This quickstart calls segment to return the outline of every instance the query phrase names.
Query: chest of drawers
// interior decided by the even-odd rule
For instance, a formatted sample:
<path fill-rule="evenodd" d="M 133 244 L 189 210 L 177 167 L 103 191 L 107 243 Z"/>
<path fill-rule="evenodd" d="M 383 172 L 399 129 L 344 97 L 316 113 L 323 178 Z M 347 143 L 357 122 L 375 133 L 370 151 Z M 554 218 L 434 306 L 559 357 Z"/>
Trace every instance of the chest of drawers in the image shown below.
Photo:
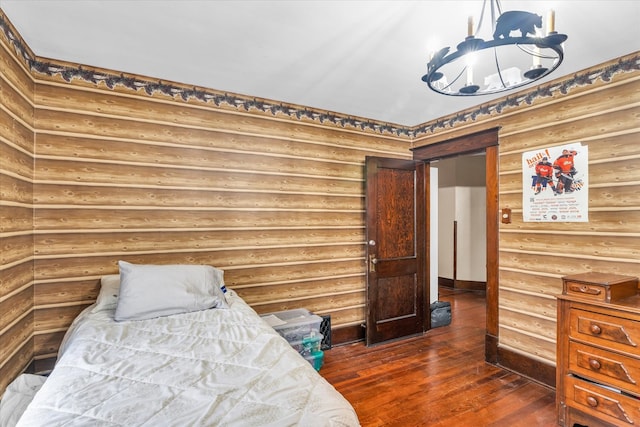
<path fill-rule="evenodd" d="M 557 370 L 557 400 L 559 425 L 572 427 L 576 424 L 589 427 L 612 426 L 640 426 L 640 297 L 637 290 L 638 279 L 634 277 L 593 273 L 593 275 L 566 276 L 563 280 L 563 293 L 558 299 Z"/>

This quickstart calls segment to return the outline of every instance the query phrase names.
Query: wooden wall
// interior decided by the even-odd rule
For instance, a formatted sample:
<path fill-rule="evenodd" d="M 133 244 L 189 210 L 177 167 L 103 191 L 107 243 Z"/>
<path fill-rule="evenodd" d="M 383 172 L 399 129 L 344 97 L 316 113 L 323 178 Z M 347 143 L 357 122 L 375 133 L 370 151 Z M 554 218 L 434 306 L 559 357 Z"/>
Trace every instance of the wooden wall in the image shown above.
<path fill-rule="evenodd" d="M 31 129 L 35 129 L 35 169 L 24 167 L 25 175 L 33 174 L 33 195 L 20 193 L 25 208 L 33 208 L 33 232 L 30 217 L 18 224 L 19 230 L 3 262 L 5 271 L 23 259 L 33 263 L 35 277 L 17 278 L 9 302 L 20 301 L 13 316 L 27 316 L 34 329 L 26 332 L 23 342 L 33 336 L 33 354 L 37 371 L 50 369 L 66 327 L 80 311 L 95 300 L 101 275 L 118 272 L 117 261 L 164 264 L 169 263 L 209 264 L 225 270 L 225 282 L 260 313 L 304 307 L 321 315 L 330 315 L 333 329 L 361 330 L 365 307 L 364 160 L 367 155 L 410 158 L 410 138 L 405 130 L 387 124 L 184 85 L 35 57 L 31 59 L 31 78 L 19 65 L 14 53 L 8 48 L 2 55 L 32 85 L 27 106 L 35 110 Z M 31 146 L 17 151 L 22 157 L 15 162 L 31 164 Z M 13 320 L 2 313 L 3 325 Z"/>
<path fill-rule="evenodd" d="M 34 84 L 23 62 L 18 60 L 13 46 L 0 36 L 0 242 L 1 252 L 0 275 L 0 395 L 11 380 L 28 366 L 33 356 L 33 326 L 34 322 L 33 301 L 33 209 L 32 202 L 34 146 L 34 100 Z M 0 27 L 3 33 L 16 35 L 15 30 L 6 22 Z"/>
<path fill-rule="evenodd" d="M 537 89 L 457 114 L 416 128 L 415 147 L 421 146 L 499 126 L 499 208 L 512 208 L 513 220 L 511 224 L 499 224 L 499 346 L 548 365 L 555 365 L 556 305 L 555 295 L 562 291 L 561 276 L 589 271 L 599 271 L 640 276 L 640 71 L 638 53 L 625 58 L 625 64 L 614 61 L 573 76 L 563 78 Z M 534 223 L 522 221 L 522 152 L 582 141 L 589 149 L 589 223 Z"/>

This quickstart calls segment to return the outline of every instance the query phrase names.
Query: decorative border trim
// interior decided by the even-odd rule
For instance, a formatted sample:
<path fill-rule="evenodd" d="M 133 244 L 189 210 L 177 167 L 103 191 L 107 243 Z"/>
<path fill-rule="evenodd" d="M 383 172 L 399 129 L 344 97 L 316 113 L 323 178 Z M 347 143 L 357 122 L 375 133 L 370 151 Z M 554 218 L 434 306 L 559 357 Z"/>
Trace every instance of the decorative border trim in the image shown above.
<path fill-rule="evenodd" d="M 363 131 L 368 130 L 383 134 L 388 133 L 402 136 L 411 137 L 411 132 L 409 128 L 395 126 L 381 122 L 376 122 L 333 113 L 319 111 L 303 107 L 299 107 L 222 92 L 178 85 L 160 81 L 143 80 L 132 77 L 127 77 L 123 74 L 115 75 L 81 67 L 76 67 L 61 66 L 51 62 L 43 62 L 33 59 L 28 59 L 31 70 L 37 73 L 49 76 L 59 75 L 63 80 L 70 82 L 75 79 L 96 84 L 104 83 L 109 89 L 113 89 L 117 86 L 124 87 L 135 91 L 142 90 L 149 95 L 161 94 L 175 99 L 180 97 L 183 101 L 196 100 L 206 103 L 213 103 L 217 108 L 225 104 L 238 110 L 250 111 L 255 110 L 273 115 L 284 114 L 290 118 L 299 120 L 307 119 L 324 124 L 328 123 L 345 128 L 357 128 Z"/>
<path fill-rule="evenodd" d="M 501 113 L 504 109 L 519 106 L 523 104 L 531 105 L 536 99 L 551 97 L 557 92 L 565 95 L 574 88 L 592 84 L 599 79 L 607 83 L 616 74 L 640 70 L 640 56 L 637 52 L 634 56 L 620 59 L 617 63 L 598 69 L 585 71 L 561 82 L 540 86 L 535 90 L 511 97 L 502 98 L 493 103 L 428 122 L 416 127 L 406 127 L 301 107 L 228 93 L 166 83 L 162 81 L 144 80 L 119 74 L 110 74 L 88 68 L 65 66 L 49 62 L 42 62 L 33 56 L 17 34 L 0 8 L 0 30 L 32 72 L 50 76 L 59 76 L 68 83 L 75 79 L 96 85 L 103 83 L 110 89 L 120 86 L 135 91 L 143 90 L 149 95 L 160 94 L 185 101 L 196 100 L 218 106 L 226 105 L 238 110 L 257 111 L 274 115 L 282 114 L 292 119 L 300 120 L 305 119 L 324 124 L 329 123 L 342 128 L 351 128 L 378 133 L 414 138 L 476 119 L 481 116 Z"/>

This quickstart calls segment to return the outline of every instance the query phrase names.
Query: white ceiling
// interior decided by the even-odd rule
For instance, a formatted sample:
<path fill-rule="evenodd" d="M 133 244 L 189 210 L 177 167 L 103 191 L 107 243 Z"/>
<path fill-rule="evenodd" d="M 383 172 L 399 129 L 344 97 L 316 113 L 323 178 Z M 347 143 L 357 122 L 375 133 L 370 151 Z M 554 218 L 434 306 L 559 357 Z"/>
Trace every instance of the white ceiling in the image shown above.
<path fill-rule="evenodd" d="M 323 1 L 119 0 L 0 0 L 0 6 L 34 53 L 40 57 L 61 60 L 289 103 L 408 126 L 416 125 L 484 102 L 500 96 L 448 97 L 431 92 L 420 79 L 425 72 L 429 51 L 445 46 L 454 46 L 466 36 L 467 16 L 480 16 L 483 1 Z M 546 81 L 640 50 L 640 0 L 503 1 L 502 10 L 526 10 L 546 17 L 550 9 L 556 10 L 556 30 L 569 36 L 565 46 L 565 61 Z"/>

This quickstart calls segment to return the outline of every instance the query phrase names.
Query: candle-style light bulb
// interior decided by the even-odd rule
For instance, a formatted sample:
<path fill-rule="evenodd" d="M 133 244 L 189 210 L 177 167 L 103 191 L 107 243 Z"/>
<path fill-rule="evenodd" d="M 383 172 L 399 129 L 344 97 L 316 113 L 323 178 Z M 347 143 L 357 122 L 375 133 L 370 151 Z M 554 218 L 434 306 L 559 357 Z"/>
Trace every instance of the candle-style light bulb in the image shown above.
<path fill-rule="evenodd" d="M 541 67 L 541 52 L 540 48 L 536 45 L 534 48 L 533 55 L 533 68 L 536 68 Z M 542 36 L 541 32 L 540 30 L 536 30 L 536 37 L 541 38 Z"/>
<path fill-rule="evenodd" d="M 555 10 L 551 9 L 549 12 L 548 19 L 548 29 L 547 33 L 549 34 L 555 32 Z"/>

